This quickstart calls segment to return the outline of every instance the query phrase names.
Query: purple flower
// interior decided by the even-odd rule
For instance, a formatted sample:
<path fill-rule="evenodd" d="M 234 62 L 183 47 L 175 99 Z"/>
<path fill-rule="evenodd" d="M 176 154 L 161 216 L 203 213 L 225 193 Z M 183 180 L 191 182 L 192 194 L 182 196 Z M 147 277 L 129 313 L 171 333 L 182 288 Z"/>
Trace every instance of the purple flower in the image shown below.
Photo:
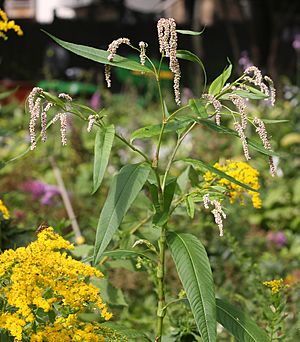
<path fill-rule="evenodd" d="M 300 51 L 300 34 L 298 33 L 299 34 L 295 34 L 293 43 L 292 44 L 293 47 L 297 52 Z"/>
<path fill-rule="evenodd" d="M 99 92 L 97 92 L 99 91 L 95 92 L 92 96 L 90 100 L 90 106 L 91 106 L 93 110 L 98 111 L 101 106 L 101 97 Z"/>
<path fill-rule="evenodd" d="M 249 57 L 248 52 L 246 51 L 242 51 L 240 57 L 239 61 L 238 61 L 240 66 L 245 70 L 250 67 L 254 65 L 253 64 Z"/>
<path fill-rule="evenodd" d="M 50 185 L 46 183 L 39 181 L 35 180 L 31 180 L 24 183 L 23 183 L 21 187 L 23 191 L 31 193 L 32 195 L 33 200 L 35 200 L 39 199 L 41 203 L 41 204 L 49 206 L 53 205 L 53 197 L 57 195 L 60 195 L 60 191 L 58 187 L 53 185 Z"/>
<path fill-rule="evenodd" d="M 287 239 L 285 235 L 282 231 L 274 232 L 269 231 L 267 235 L 267 240 L 271 243 L 275 245 L 276 247 L 280 247 L 284 246 L 287 242 Z"/>

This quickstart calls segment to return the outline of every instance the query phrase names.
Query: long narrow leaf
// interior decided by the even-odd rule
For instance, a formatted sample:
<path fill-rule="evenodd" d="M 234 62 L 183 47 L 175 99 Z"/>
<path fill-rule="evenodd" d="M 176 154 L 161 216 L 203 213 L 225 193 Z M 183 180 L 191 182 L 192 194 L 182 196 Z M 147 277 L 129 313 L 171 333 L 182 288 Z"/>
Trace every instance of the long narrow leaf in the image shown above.
<path fill-rule="evenodd" d="M 195 36 L 200 35 L 204 32 L 205 28 L 204 28 L 200 31 L 184 30 L 176 30 L 176 32 L 182 34 L 186 35 L 190 35 Z"/>
<path fill-rule="evenodd" d="M 239 138 L 239 137 L 238 133 L 234 130 L 230 128 L 222 126 L 217 125 L 211 121 L 206 119 L 200 119 L 199 117 L 198 121 L 207 127 L 219 133 L 231 135 L 236 137 Z M 279 156 L 279 154 L 275 152 L 268 150 L 266 150 L 263 146 L 252 139 L 247 137 L 247 141 L 249 145 L 250 146 L 254 149 L 263 154 L 270 156 Z"/>
<path fill-rule="evenodd" d="M 216 174 L 222 178 L 224 178 L 230 181 L 231 182 L 236 184 L 244 188 L 252 191 L 256 192 L 258 191 L 245 184 L 239 181 L 222 171 L 198 159 L 197 160 L 189 158 L 185 158 L 187 159 L 182 159 L 186 162 L 191 164 L 195 167 L 197 168 L 198 167 L 204 168 L 209 171 L 215 174 Z"/>
<path fill-rule="evenodd" d="M 167 242 L 180 279 L 182 283 L 192 310 L 198 329 L 204 342 L 216 342 L 216 307 L 214 293 L 214 285 L 209 261 L 205 249 L 199 240 L 194 236 L 190 234 L 179 234 L 175 232 L 169 232 L 167 236 Z"/>
<path fill-rule="evenodd" d="M 112 238 L 122 221 L 126 213 L 142 188 L 148 177 L 151 168 L 147 165 L 139 164 L 134 165 L 127 165 L 121 169 L 119 173 L 114 177 L 105 203 L 99 218 L 97 229 L 94 253 L 94 265 L 98 262 L 102 254 Z"/>
<path fill-rule="evenodd" d="M 221 91 L 229 77 L 230 77 L 232 70 L 232 64 L 230 64 L 222 73 L 222 74 L 217 77 L 211 84 L 209 88 L 209 94 L 214 95 L 218 94 Z"/>
<path fill-rule="evenodd" d="M 159 124 L 155 124 L 157 125 L 152 125 L 143 127 L 133 132 L 131 136 L 131 142 L 135 140 L 136 139 L 141 139 L 148 138 L 159 135 L 161 131 L 161 125 Z M 191 122 L 195 119 L 191 118 L 188 118 L 190 119 L 186 119 L 178 120 L 176 119 L 172 121 L 167 123 L 165 126 L 164 133 L 167 133 L 174 132 L 179 129 L 184 128 Z"/>
<path fill-rule="evenodd" d="M 177 50 L 176 52 L 176 56 L 177 58 L 186 60 L 198 63 L 202 70 L 204 75 L 204 84 L 203 89 L 207 88 L 206 87 L 207 81 L 207 76 L 205 68 L 203 63 L 199 57 L 193 53 L 188 50 Z"/>
<path fill-rule="evenodd" d="M 115 132 L 114 124 L 107 127 L 100 128 L 97 132 L 95 140 L 94 157 L 94 161 L 93 184 L 93 194 L 97 191 L 101 184 L 106 168 L 108 164 L 110 154 L 113 143 Z"/>
<path fill-rule="evenodd" d="M 253 321 L 248 317 L 241 311 L 232 305 L 227 302 L 217 298 L 216 300 L 217 316 L 217 321 L 235 337 L 237 341 L 242 342 L 268 342 L 270 341 L 266 333 Z"/>
<path fill-rule="evenodd" d="M 104 50 L 98 49 L 92 47 L 81 45 L 76 44 L 64 41 L 57 38 L 46 31 L 42 30 L 45 33 L 57 43 L 66 49 L 76 54 L 99 63 L 115 66 L 122 68 L 140 72 L 152 72 L 152 70 L 147 67 L 140 64 L 127 58 L 116 55 L 113 61 L 108 61 L 109 52 Z"/>

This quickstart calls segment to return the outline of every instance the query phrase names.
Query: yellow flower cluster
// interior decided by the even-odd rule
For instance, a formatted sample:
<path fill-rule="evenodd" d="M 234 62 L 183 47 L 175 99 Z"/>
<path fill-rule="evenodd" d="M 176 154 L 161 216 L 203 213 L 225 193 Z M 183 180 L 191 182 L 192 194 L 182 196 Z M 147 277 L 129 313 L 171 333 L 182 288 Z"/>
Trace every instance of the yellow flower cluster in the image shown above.
<path fill-rule="evenodd" d="M 7 39 L 7 35 L 4 33 L 11 29 L 13 29 L 19 36 L 23 35 L 23 32 L 19 25 L 16 25 L 14 21 L 15 20 L 8 20 L 8 18 L 5 12 L 0 8 L 0 37 L 1 37 L 5 40 Z"/>
<path fill-rule="evenodd" d="M 279 292 L 281 288 L 285 287 L 284 286 L 283 279 L 281 279 L 277 280 L 267 281 L 263 282 L 263 286 L 264 285 L 270 288 L 271 288 L 272 292 L 272 294 L 275 294 Z"/>
<path fill-rule="evenodd" d="M 246 163 L 244 162 L 236 162 L 228 160 L 223 164 L 216 163 L 214 167 L 224 172 L 230 176 L 234 178 L 240 182 L 249 186 L 255 190 L 258 190 L 260 187 L 258 176 L 259 178 L 259 172 Z M 209 171 L 204 174 L 204 180 L 208 183 L 213 183 L 225 187 L 228 191 L 229 198 L 231 203 L 236 202 L 234 201 L 239 200 L 242 205 L 244 204 L 244 195 L 247 194 L 251 197 L 252 203 L 254 208 L 261 208 L 262 204 L 259 192 L 248 190 L 224 178 L 220 178 L 219 176 L 212 173 Z"/>
<path fill-rule="evenodd" d="M 99 335 L 100 325 L 90 326 L 90 324 L 79 322 L 78 314 L 86 312 L 88 308 L 102 316 L 105 320 L 109 320 L 112 315 L 107 310 L 99 294 L 98 288 L 88 282 L 89 278 L 94 276 L 103 277 L 102 273 L 94 268 L 73 259 L 64 252 L 60 253 L 61 249 L 74 249 L 73 245 L 54 232 L 52 226 L 40 232 L 37 239 L 26 247 L 21 247 L 15 250 L 8 250 L 0 255 L 0 296 L 5 303 L 6 310 L 0 314 L 0 328 L 5 329 L 18 340 L 22 340 L 22 335 L 31 336 L 29 341 L 44 341 L 43 337 L 47 337 L 46 341 L 104 341 L 103 336 Z M 37 326 L 34 334 L 33 326 Z M 38 318 L 39 323 L 35 324 Z"/>
<path fill-rule="evenodd" d="M 7 220 L 11 217 L 10 216 L 8 209 L 5 205 L 1 199 L 0 200 L 0 214 L 1 212 L 3 217 L 6 221 Z"/>

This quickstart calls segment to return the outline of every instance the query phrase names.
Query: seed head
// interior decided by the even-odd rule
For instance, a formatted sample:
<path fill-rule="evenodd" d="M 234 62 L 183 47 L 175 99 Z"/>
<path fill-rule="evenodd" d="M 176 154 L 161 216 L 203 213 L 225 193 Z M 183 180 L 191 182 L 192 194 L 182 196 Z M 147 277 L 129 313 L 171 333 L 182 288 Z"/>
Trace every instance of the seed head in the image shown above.
<path fill-rule="evenodd" d="M 89 122 L 88 123 L 87 131 L 90 132 L 91 132 L 92 129 L 95 122 L 98 117 L 98 115 L 90 115 L 88 118 Z"/>
<path fill-rule="evenodd" d="M 234 94 L 230 94 L 232 95 L 229 95 L 229 98 L 237 108 L 241 116 L 241 125 L 243 129 L 245 129 L 247 125 L 248 120 L 247 119 L 246 109 L 247 107 L 246 103 L 244 99 L 238 95 Z"/>
<path fill-rule="evenodd" d="M 219 127 L 221 123 L 221 111 L 222 105 L 220 101 L 216 99 L 213 95 L 209 94 L 204 94 L 201 96 L 209 101 L 207 102 L 210 102 L 214 108 L 216 112 L 215 118 L 216 122 L 216 123 Z"/>
<path fill-rule="evenodd" d="M 274 106 L 276 97 L 276 89 L 275 89 L 273 80 L 268 76 L 265 76 L 264 79 L 268 82 L 270 89 L 270 95 L 271 105 Z"/>
<path fill-rule="evenodd" d="M 121 44 L 125 44 L 130 45 L 130 40 L 127 38 L 119 38 L 116 40 L 109 44 L 107 51 L 109 52 L 108 58 L 107 56 L 108 61 L 113 61 L 114 58 L 116 54 L 117 50 Z M 107 85 L 108 89 L 109 88 L 111 87 L 111 66 L 109 65 L 105 65 L 105 78 Z"/>
<path fill-rule="evenodd" d="M 256 117 L 255 117 L 253 122 L 256 126 L 256 131 L 258 134 L 262 142 L 265 149 L 271 151 L 272 151 L 272 149 L 265 126 L 264 122 L 260 119 Z M 270 171 L 273 177 L 276 173 L 276 168 L 274 164 L 274 162 L 272 156 L 269 156 L 269 159 Z"/>
<path fill-rule="evenodd" d="M 218 226 L 219 230 L 219 235 L 222 236 L 223 236 L 223 219 L 226 219 L 226 215 L 222 209 L 221 204 L 216 200 L 210 200 L 209 195 L 210 194 L 207 194 L 203 196 L 203 203 L 205 208 L 208 209 L 210 205 L 214 206 L 214 209 L 210 212 L 213 214 L 215 221 L 215 222 Z"/>
<path fill-rule="evenodd" d="M 58 97 L 66 100 L 67 101 L 71 102 L 72 101 L 72 97 L 68 94 L 64 93 L 60 93 L 58 96 Z"/>
<path fill-rule="evenodd" d="M 130 40 L 127 38 L 118 38 L 118 39 L 113 41 L 113 42 L 109 44 L 107 51 L 110 53 L 107 59 L 109 60 L 107 61 L 113 61 L 114 58 L 116 54 L 117 50 L 121 44 L 125 44 L 130 45 Z"/>
<path fill-rule="evenodd" d="M 146 53 L 146 48 L 148 45 L 148 44 L 142 41 L 139 42 L 140 52 L 140 61 L 141 65 L 145 65 L 146 60 L 146 56 L 145 51 Z"/>
<path fill-rule="evenodd" d="M 234 122 L 234 126 L 241 140 L 244 153 L 246 160 L 250 160 L 251 158 L 249 152 L 248 145 L 245 133 L 243 128 L 240 123 L 236 122 Z"/>
<path fill-rule="evenodd" d="M 174 83 L 173 85 L 175 97 L 175 101 L 178 106 L 181 102 L 180 95 L 180 83 L 181 73 L 179 64 L 178 60 L 176 56 L 177 46 L 177 40 L 176 23 L 173 18 L 161 18 L 157 24 L 160 52 L 165 54 L 166 57 L 169 57 L 169 69 L 173 72 L 174 76 Z"/>
<path fill-rule="evenodd" d="M 46 132 L 47 126 L 47 114 L 49 110 L 53 105 L 53 103 L 49 102 L 47 104 L 42 112 L 41 117 L 41 138 L 43 142 L 45 142 L 47 138 Z"/>

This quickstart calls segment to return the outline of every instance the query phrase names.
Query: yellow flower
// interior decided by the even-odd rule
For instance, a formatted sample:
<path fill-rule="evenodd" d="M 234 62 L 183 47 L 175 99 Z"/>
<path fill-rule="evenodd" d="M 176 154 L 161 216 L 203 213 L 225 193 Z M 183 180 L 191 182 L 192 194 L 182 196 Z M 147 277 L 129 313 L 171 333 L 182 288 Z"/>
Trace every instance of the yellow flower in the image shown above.
<path fill-rule="evenodd" d="M 78 236 L 78 238 L 77 236 L 75 240 L 78 245 L 80 245 L 84 243 L 85 242 L 85 238 L 82 236 Z"/>
<path fill-rule="evenodd" d="M 7 16 L 5 12 L 0 8 L 0 37 L 2 37 L 5 41 L 8 37 L 7 36 L 4 32 L 6 32 L 11 29 L 15 31 L 19 36 L 23 35 L 23 32 L 19 25 L 16 25 L 14 21 L 12 20 L 9 21 Z"/>
<path fill-rule="evenodd" d="M 214 167 L 224 172 L 242 183 L 247 185 L 256 190 L 260 189 L 259 178 L 259 172 L 246 163 L 244 162 L 236 162 L 228 160 L 223 164 L 216 163 Z M 204 174 L 204 180 L 208 183 L 216 184 L 225 187 L 228 191 L 229 198 L 231 203 L 236 202 L 234 201 L 239 200 L 242 205 L 244 204 L 244 195 L 247 194 L 251 197 L 252 203 L 254 208 L 261 208 L 262 204 L 261 198 L 259 193 L 254 191 L 248 190 L 226 179 L 212 173 L 209 171 Z"/>
<path fill-rule="evenodd" d="M 0 328 L 8 330 L 11 335 L 20 341 L 24 334 L 32 341 L 45 341 L 44 336 L 48 342 L 67 341 L 105 341 L 101 331 L 102 327 L 98 325 L 93 331 L 84 331 L 89 327 L 88 323 L 84 323 L 79 320 L 78 315 L 87 311 L 87 307 L 102 316 L 104 320 L 109 320 L 112 315 L 107 309 L 99 293 L 99 289 L 88 281 L 90 277 L 104 277 L 101 272 L 90 266 L 73 259 L 64 252 L 60 252 L 61 249 L 69 250 L 75 247 L 54 232 L 53 228 L 49 227 L 39 233 L 37 239 L 26 247 L 22 247 L 15 250 L 7 250 L 0 255 L 0 282 L 6 286 L 0 286 L 0 294 L 5 304 L 6 311 L 0 315 Z M 37 312 L 43 312 L 43 321 L 45 314 L 54 317 L 54 321 L 47 320 L 42 323 L 38 321 L 38 328 L 35 335 L 30 327 L 36 325 Z M 76 340 L 73 336 L 79 336 Z"/>
<path fill-rule="evenodd" d="M 0 213 L 2 213 L 4 219 L 7 220 L 11 217 L 10 216 L 8 209 L 4 204 L 2 200 L 0 198 Z"/>
<path fill-rule="evenodd" d="M 264 285 L 270 288 L 271 288 L 272 292 L 272 294 L 275 294 L 279 292 L 281 288 L 285 287 L 284 286 L 283 279 L 281 279 L 277 280 L 267 281 L 263 282 L 263 286 Z"/>

